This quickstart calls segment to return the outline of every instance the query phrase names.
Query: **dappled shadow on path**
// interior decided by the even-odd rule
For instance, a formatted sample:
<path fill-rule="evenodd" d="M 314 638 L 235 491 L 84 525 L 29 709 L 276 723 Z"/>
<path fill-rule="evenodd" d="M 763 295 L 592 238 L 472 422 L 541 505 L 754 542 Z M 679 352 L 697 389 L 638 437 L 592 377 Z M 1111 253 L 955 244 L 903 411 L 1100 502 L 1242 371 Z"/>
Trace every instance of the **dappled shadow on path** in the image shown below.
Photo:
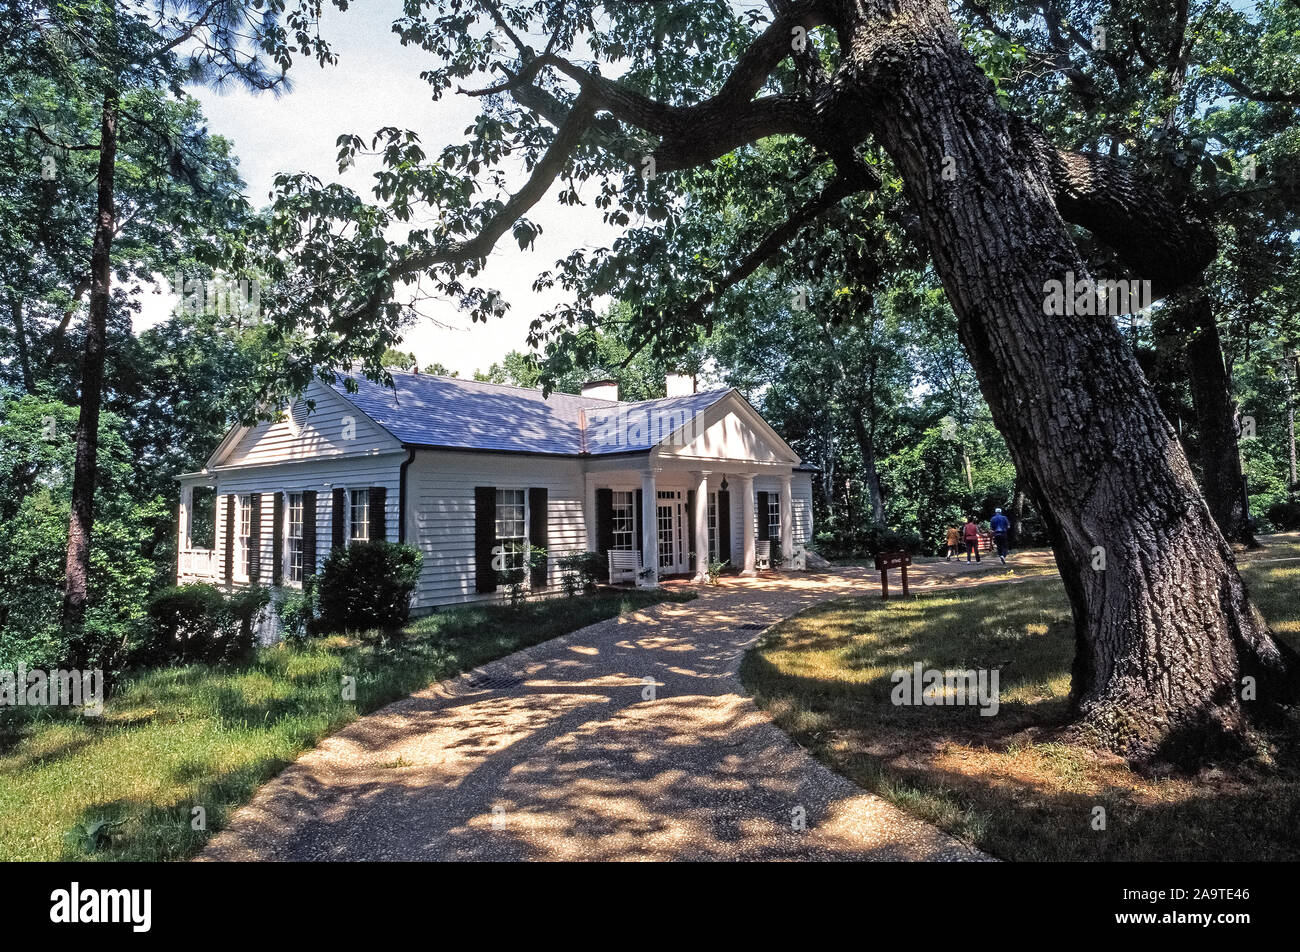
<path fill-rule="evenodd" d="M 209 846 L 202 859 L 599 859 L 968 859 L 980 855 L 860 789 L 809 758 L 743 696 L 733 676 L 743 652 L 767 625 L 828 597 L 862 591 L 862 572 L 830 576 L 759 580 L 707 590 L 693 603 L 664 603 L 572 633 L 438 685 L 359 720 L 298 761 L 262 791 Z"/>

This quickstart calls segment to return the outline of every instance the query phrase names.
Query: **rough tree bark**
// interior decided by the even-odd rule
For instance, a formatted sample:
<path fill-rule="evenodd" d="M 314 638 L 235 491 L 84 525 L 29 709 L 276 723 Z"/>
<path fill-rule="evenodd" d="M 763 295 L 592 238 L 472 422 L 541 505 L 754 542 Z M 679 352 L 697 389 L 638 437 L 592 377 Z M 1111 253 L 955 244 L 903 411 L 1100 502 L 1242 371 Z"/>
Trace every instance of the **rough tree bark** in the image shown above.
<path fill-rule="evenodd" d="M 1021 540 L 1024 510 L 1026 499 L 1026 494 L 1019 475 L 1017 475 L 1013 492 L 1013 499 L 1010 512 L 1010 534 L 1011 542 L 1018 547 L 1023 547 Z"/>
<path fill-rule="evenodd" d="M 1183 306 L 1184 361 L 1193 405 L 1197 418 L 1198 442 L 1204 497 L 1225 539 L 1253 548 L 1259 545 L 1251 530 L 1245 499 L 1235 410 L 1216 320 L 1208 297 L 1198 290 Z"/>
<path fill-rule="evenodd" d="M 1033 497 L 1042 505 L 1072 606 L 1077 637 L 1072 700 L 1080 732 L 1138 763 L 1161 759 L 1188 762 L 1239 743 L 1250 731 L 1240 689 L 1243 675 L 1258 677 L 1261 697 L 1274 699 L 1291 686 L 1288 660 L 1249 601 L 1232 556 L 1196 485 L 1182 449 L 1110 316 L 1045 315 L 1046 282 L 1087 276 L 1087 267 L 1067 233 L 1048 178 L 1032 151 L 1015 149 L 1013 131 L 987 80 L 961 45 L 944 5 L 936 0 L 843 0 L 837 29 L 852 64 L 839 79 L 836 107 L 856 110 L 901 171 L 907 193 L 918 210 L 936 268 L 959 319 L 959 329 L 989 406 Z"/>
<path fill-rule="evenodd" d="M 106 339 L 106 328 L 111 286 L 111 247 L 116 225 L 114 183 L 119 97 L 115 88 L 105 93 L 102 106 L 98 171 L 96 223 L 91 258 L 92 285 L 81 371 L 80 409 L 75 436 L 75 457 L 65 573 L 65 592 L 62 610 L 62 626 L 74 647 L 74 661 L 79 664 L 88 661 L 80 635 L 87 607 L 90 569 L 90 547 L 94 518 L 94 496 Z"/>

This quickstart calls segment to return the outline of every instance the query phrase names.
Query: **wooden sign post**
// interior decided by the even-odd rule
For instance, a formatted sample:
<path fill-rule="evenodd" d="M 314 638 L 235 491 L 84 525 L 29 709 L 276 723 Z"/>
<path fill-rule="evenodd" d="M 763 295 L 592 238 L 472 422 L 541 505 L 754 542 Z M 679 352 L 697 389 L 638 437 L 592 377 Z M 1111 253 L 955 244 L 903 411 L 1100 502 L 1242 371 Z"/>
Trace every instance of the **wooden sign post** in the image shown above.
<path fill-rule="evenodd" d="M 911 564 L 910 555 L 904 551 L 897 551 L 893 552 L 882 552 L 875 558 L 875 567 L 881 573 L 882 600 L 887 600 L 889 596 L 887 571 L 892 568 L 899 568 L 901 572 L 902 593 L 905 598 L 908 594 L 908 586 L 907 567 Z"/>

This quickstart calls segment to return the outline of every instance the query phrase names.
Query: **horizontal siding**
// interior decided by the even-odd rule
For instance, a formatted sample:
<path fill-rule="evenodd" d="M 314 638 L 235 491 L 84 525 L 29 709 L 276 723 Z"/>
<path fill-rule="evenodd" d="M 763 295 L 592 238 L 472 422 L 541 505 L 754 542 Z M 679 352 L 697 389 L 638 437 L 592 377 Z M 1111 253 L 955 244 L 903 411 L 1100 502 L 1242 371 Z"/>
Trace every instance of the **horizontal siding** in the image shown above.
<path fill-rule="evenodd" d="M 483 486 L 520 489 L 545 488 L 548 492 L 548 528 L 549 584 L 559 583 L 553 562 L 562 555 L 587 549 L 587 532 L 583 509 L 584 489 L 583 463 L 579 460 L 554 460 L 500 454 L 419 451 L 408 469 L 408 541 L 418 545 L 425 558 L 414 605 L 417 609 L 469 601 L 502 597 L 475 592 L 474 528 L 475 524 L 474 487 Z"/>
<path fill-rule="evenodd" d="M 273 494 L 317 490 L 317 563 L 314 568 L 304 567 L 305 574 L 315 574 L 329 553 L 332 524 L 332 492 L 333 488 L 358 489 L 382 486 L 386 488 L 385 515 L 387 540 L 394 541 L 398 539 L 400 465 L 407 455 L 403 452 L 358 459 L 323 460 L 242 471 L 224 471 L 217 476 L 217 543 L 219 581 L 225 579 L 225 509 L 228 495 L 256 494 L 260 496 L 261 514 L 260 546 L 262 555 L 261 584 L 270 585 L 273 557 L 284 549 L 283 540 L 277 550 L 273 537 Z M 284 519 L 287 527 L 287 499 Z"/>
<path fill-rule="evenodd" d="M 320 458 L 366 456 L 400 448 L 395 439 L 373 423 L 358 410 L 331 390 L 318 383 L 312 383 L 302 398 L 294 403 L 283 420 L 259 423 L 246 433 L 216 465 L 221 468 L 259 465 Z M 307 399 L 315 399 L 316 407 L 308 411 Z"/>
<path fill-rule="evenodd" d="M 792 494 L 794 498 L 793 517 L 793 535 L 795 544 L 807 546 L 813 538 L 813 495 L 811 474 L 799 471 L 792 476 Z"/>

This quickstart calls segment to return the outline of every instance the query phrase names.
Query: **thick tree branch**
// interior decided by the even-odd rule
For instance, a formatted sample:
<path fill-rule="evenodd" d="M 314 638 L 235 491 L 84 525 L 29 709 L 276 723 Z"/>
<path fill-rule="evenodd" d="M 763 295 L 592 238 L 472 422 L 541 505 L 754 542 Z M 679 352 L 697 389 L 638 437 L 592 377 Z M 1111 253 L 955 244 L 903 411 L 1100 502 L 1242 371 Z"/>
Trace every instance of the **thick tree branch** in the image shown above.
<path fill-rule="evenodd" d="M 1187 210 L 1175 207 L 1159 190 L 1140 180 L 1125 162 L 1097 153 L 1070 152 L 1056 148 L 1041 130 L 1026 120 L 1015 118 L 1011 127 L 1018 147 L 1029 153 L 1050 185 L 1058 211 L 1065 220 L 1085 228 L 1116 253 L 1137 279 L 1151 280 L 1154 296 L 1163 297 L 1196 280 L 1215 256 L 1217 244 L 1212 230 Z"/>
<path fill-rule="evenodd" d="M 1218 78 L 1226 85 L 1244 98 L 1257 102 L 1280 103 L 1294 105 L 1300 105 L 1300 93 L 1282 91 L 1277 89 L 1269 90 L 1256 90 L 1238 78 L 1231 76 L 1219 76 Z"/>

